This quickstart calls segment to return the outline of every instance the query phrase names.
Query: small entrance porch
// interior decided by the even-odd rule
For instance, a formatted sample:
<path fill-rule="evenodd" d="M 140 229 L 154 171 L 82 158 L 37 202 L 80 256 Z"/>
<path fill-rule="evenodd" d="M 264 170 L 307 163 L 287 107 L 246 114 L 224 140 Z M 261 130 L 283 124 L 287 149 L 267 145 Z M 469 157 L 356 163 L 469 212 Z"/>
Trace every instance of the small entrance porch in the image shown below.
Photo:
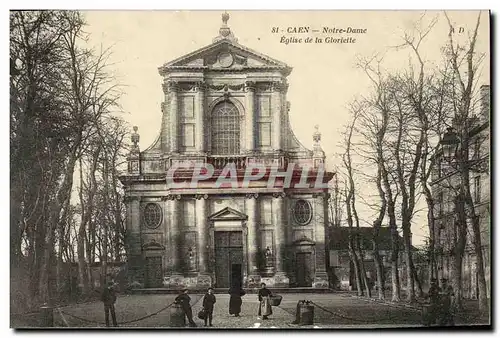
<path fill-rule="evenodd" d="M 212 249 L 210 253 L 213 268 L 214 286 L 217 288 L 242 287 L 247 274 L 247 234 L 246 223 L 248 216 L 234 209 L 227 207 L 208 217 L 209 225 L 209 230 Z"/>

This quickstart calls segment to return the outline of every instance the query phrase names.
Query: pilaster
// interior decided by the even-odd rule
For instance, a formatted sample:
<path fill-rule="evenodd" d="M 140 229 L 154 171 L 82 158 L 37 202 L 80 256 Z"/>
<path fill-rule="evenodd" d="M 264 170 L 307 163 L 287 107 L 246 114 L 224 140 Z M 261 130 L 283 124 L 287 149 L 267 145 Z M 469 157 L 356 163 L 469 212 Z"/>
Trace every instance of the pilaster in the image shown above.
<path fill-rule="evenodd" d="M 275 227 L 275 261 L 276 273 L 274 278 L 275 282 L 275 287 L 288 287 L 289 283 L 289 280 L 286 274 L 284 260 L 286 256 L 285 254 L 286 246 L 286 234 L 284 213 L 285 193 L 278 193 L 273 195 L 272 205 L 273 215 L 273 223 Z"/>
<path fill-rule="evenodd" d="M 204 112 L 205 106 L 205 85 L 202 81 L 196 84 L 196 134 L 196 150 L 201 153 L 205 152 L 205 110 Z"/>
<path fill-rule="evenodd" d="M 248 152 L 253 152 L 255 145 L 254 141 L 255 137 L 254 133 L 255 129 L 255 83 L 249 81 L 245 83 L 246 114 L 245 112 L 246 139 L 245 150 Z"/>
<path fill-rule="evenodd" d="M 272 133 L 273 131 L 272 140 L 272 148 L 276 151 L 282 150 L 282 143 L 281 145 L 282 135 L 282 95 L 281 91 L 283 91 L 282 84 L 278 82 L 274 82 L 272 85 L 272 92 L 271 96 L 272 104 L 273 124 Z"/>
<path fill-rule="evenodd" d="M 196 195 L 196 220 L 198 247 L 198 269 L 199 273 L 204 275 L 208 273 L 208 243 L 207 239 L 208 231 L 207 208 L 207 201 L 208 195 Z"/>
<path fill-rule="evenodd" d="M 327 209 L 325 205 L 327 201 L 325 193 L 322 193 L 314 195 L 316 211 L 315 209 L 314 227 L 316 255 L 315 260 L 315 275 L 313 283 L 313 287 L 320 288 L 326 288 L 329 286 L 328 279 L 328 275 L 326 269 L 326 233 Z"/>
<path fill-rule="evenodd" d="M 173 81 L 168 81 L 168 87 L 170 99 L 169 113 L 170 117 L 170 148 L 171 152 L 176 153 L 179 151 L 178 144 L 178 88 L 178 84 Z"/>
<path fill-rule="evenodd" d="M 180 218 L 180 205 L 181 195 L 169 195 L 168 197 L 170 213 L 170 235 L 171 245 L 170 249 L 171 251 L 172 273 L 175 274 L 180 274 L 180 260 L 179 254 L 181 243 L 180 228 L 179 224 Z"/>
<path fill-rule="evenodd" d="M 246 197 L 247 198 L 246 205 L 246 212 L 248 216 L 247 225 L 247 229 L 248 233 L 247 238 L 247 252 L 248 268 L 247 287 L 256 287 L 260 283 L 260 279 L 258 263 L 257 259 L 258 251 L 258 238 L 257 219 L 258 215 L 257 208 L 258 194 L 247 194 Z"/>

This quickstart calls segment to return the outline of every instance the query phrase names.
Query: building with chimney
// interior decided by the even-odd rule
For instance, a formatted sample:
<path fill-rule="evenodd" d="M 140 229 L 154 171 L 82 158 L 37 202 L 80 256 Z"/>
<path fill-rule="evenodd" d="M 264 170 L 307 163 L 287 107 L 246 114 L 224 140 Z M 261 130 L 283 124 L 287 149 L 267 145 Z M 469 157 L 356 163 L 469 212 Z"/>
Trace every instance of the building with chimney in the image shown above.
<path fill-rule="evenodd" d="M 324 186 L 334 175 L 323 170 L 325 156 L 320 144 L 321 135 L 317 129 L 313 136 L 313 151 L 304 147 L 294 135 L 289 122 L 290 105 L 287 99 L 287 77 L 293 69 L 282 62 L 241 45 L 228 26 L 229 15 L 224 13 L 219 34 L 211 44 L 164 64 L 158 69 L 163 81 L 164 101 L 162 105 L 158 137 L 154 143 L 144 150 L 139 149 L 139 135 L 136 127 L 132 139 L 133 146 L 128 158 L 128 172 L 120 178 L 125 190 L 128 266 L 129 279 L 147 287 L 196 288 L 211 286 L 226 288 L 239 284 L 245 287 L 255 287 L 264 282 L 271 287 L 328 287 L 326 242 L 328 188 Z M 217 179 L 230 176 L 234 181 L 217 184 Z M 265 168 L 261 174 L 255 173 L 254 168 Z"/>

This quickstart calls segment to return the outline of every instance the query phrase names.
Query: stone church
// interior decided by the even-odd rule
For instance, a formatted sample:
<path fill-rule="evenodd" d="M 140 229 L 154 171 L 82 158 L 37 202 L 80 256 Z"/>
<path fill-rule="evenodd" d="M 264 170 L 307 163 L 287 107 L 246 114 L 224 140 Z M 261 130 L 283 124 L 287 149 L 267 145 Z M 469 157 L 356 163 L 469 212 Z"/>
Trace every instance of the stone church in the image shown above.
<path fill-rule="evenodd" d="M 239 180 L 249 165 L 255 164 L 289 173 L 293 182 L 300 179 L 301 168 L 309 167 L 309 177 L 318 177 L 326 158 L 320 144 L 320 133 L 316 130 L 313 136 L 313 150 L 306 149 L 293 134 L 288 117 L 290 106 L 286 99 L 288 84 L 286 79 L 292 69 L 284 63 L 239 44 L 227 24 L 230 15 L 224 13 L 219 34 L 211 44 L 158 67 L 163 80 L 164 101 L 161 110 L 161 125 L 156 142 L 141 152 L 138 145 L 139 137 L 136 126 L 132 135 L 133 146 L 128 157 L 128 172 L 119 178 L 124 185 L 127 216 L 128 279 L 141 283 L 147 288 L 204 288 L 208 286 L 226 288 L 238 283 L 244 287 L 256 287 L 263 281 L 270 287 L 328 287 L 327 266 L 326 229 L 328 222 L 328 189 L 323 186 L 296 187 L 281 176 L 271 187 L 267 182 L 270 175 L 265 175 L 244 187 L 214 187 L 213 181 L 207 180 L 194 186 L 182 177 L 189 177 L 190 167 L 199 164 L 210 164 L 217 176 L 227 163 L 233 165 Z M 175 185 L 169 178 L 169 169 L 178 166 L 186 169 L 176 171 Z M 322 181 L 327 183 L 334 174 L 325 172 Z M 287 171 L 291 163 L 295 169 Z"/>

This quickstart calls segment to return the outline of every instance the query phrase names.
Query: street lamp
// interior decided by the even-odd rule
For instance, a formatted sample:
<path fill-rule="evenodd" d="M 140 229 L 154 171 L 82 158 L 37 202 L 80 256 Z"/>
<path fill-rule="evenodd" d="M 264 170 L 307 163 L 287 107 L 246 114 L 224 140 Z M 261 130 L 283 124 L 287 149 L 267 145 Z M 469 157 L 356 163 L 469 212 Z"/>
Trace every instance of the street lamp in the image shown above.
<path fill-rule="evenodd" d="M 452 127 L 448 127 L 446 133 L 445 133 L 440 141 L 440 143 L 442 147 L 443 152 L 443 156 L 448 162 L 452 162 L 456 155 L 460 141 L 459 137 L 458 136 L 455 132 Z"/>

